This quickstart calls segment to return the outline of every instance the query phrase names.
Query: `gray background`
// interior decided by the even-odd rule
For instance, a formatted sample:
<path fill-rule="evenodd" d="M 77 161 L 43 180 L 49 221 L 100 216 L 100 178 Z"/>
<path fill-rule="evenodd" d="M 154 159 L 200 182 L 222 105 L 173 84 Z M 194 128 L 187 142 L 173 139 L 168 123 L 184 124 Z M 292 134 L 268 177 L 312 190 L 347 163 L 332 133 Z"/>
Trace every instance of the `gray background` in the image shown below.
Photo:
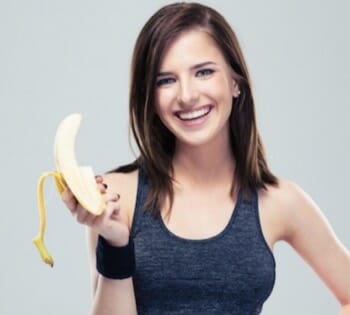
<path fill-rule="evenodd" d="M 81 164 L 92 165 L 97 174 L 131 160 L 133 155 L 129 148 L 127 126 L 127 105 L 130 57 L 136 36 L 148 17 L 157 9 L 170 1 L 83 1 L 79 0 L 43 1 L 24 0 L 12 1 L 0 0 L 0 85 L 1 171 L 3 175 L 1 199 L 0 242 L 1 253 L 0 266 L 0 314 L 32 315 L 87 314 L 90 306 L 90 293 L 84 228 L 74 221 L 63 206 L 50 179 L 45 189 L 48 214 L 48 227 L 46 242 L 57 263 L 53 270 L 42 263 L 31 241 L 38 229 L 36 186 L 39 175 L 44 171 L 53 169 L 52 145 L 57 125 L 68 113 L 83 112 L 83 122 L 77 142 L 77 156 Z M 295 181 L 313 197 L 328 218 L 338 236 L 346 246 L 350 247 L 348 188 L 350 151 L 348 147 L 350 136 L 349 118 L 350 50 L 349 38 L 350 22 L 348 16 L 350 5 L 347 0 L 291 1 L 215 1 L 204 1 L 224 14 L 238 34 L 252 75 L 257 105 L 258 122 L 272 168 L 278 176 Z M 313 272 L 287 244 L 278 244 L 275 249 L 277 264 L 277 279 L 273 294 L 265 305 L 263 314 L 337 314 L 338 303 Z"/>

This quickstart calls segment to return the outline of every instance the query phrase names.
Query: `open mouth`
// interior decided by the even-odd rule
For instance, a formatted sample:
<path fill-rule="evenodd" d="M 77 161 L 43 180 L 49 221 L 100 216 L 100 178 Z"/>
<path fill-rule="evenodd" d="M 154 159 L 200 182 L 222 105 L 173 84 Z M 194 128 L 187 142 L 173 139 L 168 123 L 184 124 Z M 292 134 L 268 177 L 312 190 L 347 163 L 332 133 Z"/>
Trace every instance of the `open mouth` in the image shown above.
<path fill-rule="evenodd" d="M 203 117 L 209 114 L 212 108 L 212 106 L 208 105 L 206 106 L 205 106 L 195 110 L 187 112 L 178 112 L 174 114 L 181 120 L 184 121 L 192 121 Z"/>

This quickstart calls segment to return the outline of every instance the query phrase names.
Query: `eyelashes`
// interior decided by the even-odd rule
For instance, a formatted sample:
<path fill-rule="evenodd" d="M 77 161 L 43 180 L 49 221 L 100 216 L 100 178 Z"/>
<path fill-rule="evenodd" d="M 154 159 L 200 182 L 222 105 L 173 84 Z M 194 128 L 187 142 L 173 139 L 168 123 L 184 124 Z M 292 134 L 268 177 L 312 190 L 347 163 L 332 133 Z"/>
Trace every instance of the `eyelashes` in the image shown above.
<path fill-rule="evenodd" d="M 156 81 L 156 85 L 157 87 L 166 86 L 176 82 L 177 81 L 175 77 L 170 76 L 168 77 L 164 77 Z M 210 76 L 211 75 L 215 72 L 215 70 L 207 68 L 199 70 L 195 73 L 195 77 L 201 78 L 205 78 Z"/>
<path fill-rule="evenodd" d="M 214 70 L 212 69 L 202 69 L 204 70 L 199 70 L 196 74 L 197 77 L 208 76 L 214 73 Z"/>
<path fill-rule="evenodd" d="M 158 88 L 159 87 L 163 85 L 168 85 L 175 82 L 176 80 L 173 78 L 166 78 L 168 77 L 157 80 L 156 84 Z"/>

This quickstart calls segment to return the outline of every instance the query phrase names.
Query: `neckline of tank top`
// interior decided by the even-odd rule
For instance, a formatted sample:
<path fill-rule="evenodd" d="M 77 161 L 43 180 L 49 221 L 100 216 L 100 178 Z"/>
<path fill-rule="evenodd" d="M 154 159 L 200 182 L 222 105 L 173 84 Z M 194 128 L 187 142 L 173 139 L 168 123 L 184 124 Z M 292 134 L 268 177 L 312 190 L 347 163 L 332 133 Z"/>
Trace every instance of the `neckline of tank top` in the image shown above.
<path fill-rule="evenodd" d="M 182 242 L 196 244 L 210 243 L 219 239 L 225 235 L 234 222 L 238 214 L 238 210 L 241 206 L 243 201 L 242 194 L 243 196 L 243 192 L 241 188 L 239 188 L 235 204 L 234 203 L 232 214 L 231 212 L 230 218 L 223 229 L 215 235 L 207 237 L 208 238 L 194 239 L 190 239 L 176 234 L 169 229 L 166 225 L 164 221 L 162 216 L 159 214 L 159 223 L 162 230 L 166 232 L 167 235 L 171 238 Z"/>

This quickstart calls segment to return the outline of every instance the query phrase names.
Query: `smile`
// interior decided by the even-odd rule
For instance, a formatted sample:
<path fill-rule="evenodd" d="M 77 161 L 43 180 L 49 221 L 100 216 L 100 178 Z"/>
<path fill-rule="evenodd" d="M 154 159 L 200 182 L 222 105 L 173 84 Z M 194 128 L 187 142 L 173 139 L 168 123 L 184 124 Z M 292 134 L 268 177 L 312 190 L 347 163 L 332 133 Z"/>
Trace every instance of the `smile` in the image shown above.
<path fill-rule="evenodd" d="M 205 106 L 195 110 L 187 112 L 177 112 L 176 115 L 178 118 L 185 121 L 194 120 L 205 116 L 208 115 L 212 108 L 212 106 L 208 105 L 206 106 Z"/>

